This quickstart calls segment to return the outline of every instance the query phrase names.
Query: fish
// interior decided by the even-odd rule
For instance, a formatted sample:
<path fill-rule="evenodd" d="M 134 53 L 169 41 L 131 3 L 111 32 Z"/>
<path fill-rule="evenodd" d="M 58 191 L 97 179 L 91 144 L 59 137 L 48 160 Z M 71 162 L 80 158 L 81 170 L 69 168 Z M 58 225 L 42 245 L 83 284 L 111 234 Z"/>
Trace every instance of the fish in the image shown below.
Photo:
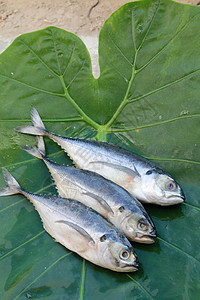
<path fill-rule="evenodd" d="M 62 165 L 55 163 L 46 157 L 44 141 L 42 136 L 37 136 L 37 147 L 26 146 L 20 148 L 23 150 L 37 158 L 42 159 L 48 168 L 56 185 L 59 195 L 64 198 L 70 198 L 75 199 L 88 206 L 91 207 L 106 218 L 118 228 L 129 240 L 141 243 L 151 244 L 155 242 L 154 238 L 156 238 L 156 230 L 152 220 L 140 202 L 131 195 L 124 189 L 113 182 L 92 171 L 84 170 L 73 167 Z"/>
<path fill-rule="evenodd" d="M 95 172 L 123 187 L 125 189 L 132 195 L 140 201 L 144 203 L 149 203 L 163 206 L 167 206 L 177 204 L 184 202 L 185 198 L 183 191 L 179 184 L 165 171 L 154 163 L 146 159 L 145 158 L 113 144 L 98 141 L 63 137 L 47 131 L 36 109 L 32 107 L 31 115 L 32 121 L 32 126 L 22 126 L 16 129 L 16 131 L 23 133 L 35 135 L 47 136 L 61 146 L 70 157 L 76 165 L 77 167 Z"/>
<path fill-rule="evenodd" d="M 73 199 L 60 198 L 55 196 L 39 195 L 22 190 L 19 184 L 13 176 L 9 173 L 7 169 L 2 168 L 3 175 L 6 183 L 6 187 L 0 190 L 0 196 L 4 196 L 16 194 L 22 194 L 32 203 L 38 212 L 43 223 L 44 229 L 58 242 L 68 249 L 78 254 L 85 259 L 99 266 L 118 272 L 133 272 L 138 270 L 139 264 L 137 256 L 132 246 L 126 237 L 113 225 L 102 216 L 92 209 Z"/>

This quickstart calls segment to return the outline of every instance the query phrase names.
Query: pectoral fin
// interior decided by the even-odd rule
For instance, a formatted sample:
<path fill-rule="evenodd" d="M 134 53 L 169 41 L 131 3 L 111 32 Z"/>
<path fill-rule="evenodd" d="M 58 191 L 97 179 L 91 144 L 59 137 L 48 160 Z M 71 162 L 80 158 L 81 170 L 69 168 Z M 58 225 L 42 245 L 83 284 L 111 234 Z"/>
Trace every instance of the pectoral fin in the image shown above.
<path fill-rule="evenodd" d="M 95 242 L 88 232 L 86 232 L 83 228 L 76 224 L 69 221 L 64 220 L 60 220 L 55 222 L 56 223 L 62 223 L 67 225 L 73 228 L 74 229 L 82 236 L 88 241 L 89 245 L 90 245 L 94 246 L 95 244 Z"/>
<path fill-rule="evenodd" d="M 98 202 L 107 212 L 112 214 L 113 216 L 114 214 L 114 213 L 112 209 L 109 205 L 104 199 L 97 195 L 87 191 L 88 192 L 83 192 L 84 195 L 87 195 Z"/>
<path fill-rule="evenodd" d="M 109 162 L 93 161 L 94 162 L 90 162 L 90 164 L 101 164 L 106 166 L 117 170 L 125 173 L 129 175 L 134 177 L 135 179 L 139 179 L 141 177 L 136 168 L 134 169 L 136 170 L 133 170 L 127 167 L 120 165 L 114 164 Z"/>

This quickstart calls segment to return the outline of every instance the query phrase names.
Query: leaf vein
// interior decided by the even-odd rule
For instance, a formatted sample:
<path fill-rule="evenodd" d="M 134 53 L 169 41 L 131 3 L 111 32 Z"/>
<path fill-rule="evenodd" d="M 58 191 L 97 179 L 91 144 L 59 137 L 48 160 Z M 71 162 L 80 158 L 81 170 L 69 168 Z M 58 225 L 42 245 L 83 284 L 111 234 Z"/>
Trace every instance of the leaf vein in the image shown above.
<path fill-rule="evenodd" d="M 41 272 L 36 278 L 23 289 L 13 300 L 16 300 L 17 299 L 28 289 L 44 275 L 51 269 L 59 262 L 61 261 L 72 253 L 73 252 L 69 252 L 58 259 L 47 268 L 46 267 L 45 271 Z"/>
<path fill-rule="evenodd" d="M 134 18 L 133 13 L 133 9 L 132 9 L 131 24 L 131 29 L 132 39 L 135 51 L 136 52 L 137 51 L 136 44 L 135 29 Z"/>
<path fill-rule="evenodd" d="M 1 74 L 0 75 L 0 76 L 6 79 L 13 81 L 17 83 L 25 86 L 32 89 L 37 91 L 43 93 L 55 96 L 64 97 L 64 94 L 61 94 L 52 92 L 45 90 L 43 90 L 39 88 L 32 86 L 29 84 L 23 82 L 17 79 L 11 78 L 5 75 Z"/>
<path fill-rule="evenodd" d="M 184 202 L 182 204 L 186 206 L 190 207 L 199 211 L 200 211 L 200 207 L 195 206 Z M 199 162 L 199 164 L 200 164 L 200 163 Z"/>
<path fill-rule="evenodd" d="M 184 251 L 178 247 L 169 242 L 162 238 L 158 237 L 156 238 L 161 241 L 167 245 L 173 248 L 178 251 L 194 260 L 200 264 L 200 261 L 198 260 L 190 254 Z"/>
<path fill-rule="evenodd" d="M 71 85 L 76 78 L 79 74 L 83 68 L 85 64 L 86 58 L 83 62 L 82 66 L 81 67 L 77 73 L 75 75 L 67 86 L 66 85 L 65 83 L 65 89 L 68 90 Z"/>
<path fill-rule="evenodd" d="M 177 117 L 172 119 L 162 121 L 162 122 L 148 124 L 134 127 L 120 128 L 111 128 L 110 127 L 109 132 L 123 132 L 132 131 L 140 129 L 144 129 L 147 128 L 161 125 L 169 123 L 176 121 L 185 119 L 192 118 L 200 117 L 200 114 L 196 114 L 194 115 L 190 115 Z"/>
<path fill-rule="evenodd" d="M 20 40 L 24 45 L 25 46 L 29 49 L 34 56 L 37 57 L 37 58 L 46 68 L 47 69 L 55 76 L 59 78 L 59 76 L 54 70 L 49 67 L 39 55 L 26 43 L 25 42 L 22 38 Z"/>
<path fill-rule="evenodd" d="M 81 276 L 80 289 L 79 296 L 79 300 L 83 300 L 84 298 L 84 292 L 85 276 L 85 268 L 86 262 L 85 264 L 85 259 L 83 259 L 82 268 Z"/>
<path fill-rule="evenodd" d="M 6 207 L 1 210 L 0 209 L 0 213 L 10 208 L 11 207 L 12 207 L 19 204 L 20 203 L 26 200 L 25 196 L 23 199 L 19 200 L 19 201 L 12 204 Z M 35 194 L 37 194 L 49 188 L 50 187 L 55 185 L 56 184 L 52 183 L 48 185 L 43 188 L 42 188 L 35 192 Z"/>
<path fill-rule="evenodd" d="M 117 69 L 115 66 L 116 65 L 111 64 L 109 60 L 107 60 L 107 64 L 119 74 L 127 84 L 128 81 L 130 81 L 118 70 Z"/>
<path fill-rule="evenodd" d="M 164 45 L 150 60 L 141 67 L 138 70 L 137 68 L 137 73 L 138 73 L 144 69 L 145 68 L 161 54 L 170 44 L 171 46 L 171 42 L 175 40 L 174 39 L 178 37 L 181 32 L 184 31 L 184 30 L 193 19 L 200 15 L 200 13 L 198 13 L 189 20 L 188 21 L 180 30 L 176 32 L 174 36 L 169 40 L 169 42 Z"/>
<path fill-rule="evenodd" d="M 28 163 L 38 160 L 37 158 L 33 158 L 28 160 L 18 162 L 16 163 L 12 163 L 1 167 L 7 168 L 12 167 L 14 166 Z M 47 156 L 49 157 L 53 157 L 59 155 L 60 153 L 64 153 L 63 152 L 61 149 L 60 151 L 53 153 Z"/>
<path fill-rule="evenodd" d="M 200 165 L 200 162 L 196 161 L 189 160 L 185 159 L 171 158 L 162 158 L 150 157 L 146 157 L 145 155 L 145 158 L 151 160 L 166 161 L 171 161 L 180 162 L 189 163 L 193 164 Z"/>
<path fill-rule="evenodd" d="M 6 257 L 19 249 L 29 243 L 34 240 L 45 232 L 45 230 L 44 230 L 40 232 L 36 235 L 31 238 L 25 242 L 21 244 L 15 248 L 8 252 L 2 256 L 0 257 L 0 261 L 4 259 Z"/>
<path fill-rule="evenodd" d="M 52 36 L 53 43 L 56 56 L 57 63 L 59 71 L 59 75 L 61 75 L 61 70 L 60 63 L 58 57 L 58 51 L 56 46 L 55 37 L 52 29 L 50 29 Z"/>
<path fill-rule="evenodd" d="M 131 103 L 139 100 L 155 93 L 159 91 L 169 87 L 178 83 L 192 76 L 200 71 L 200 68 L 198 68 L 198 69 L 180 78 L 173 81 L 158 88 L 143 95 L 138 97 L 133 98 L 131 97 L 127 100 L 129 100 L 128 103 Z"/>
<path fill-rule="evenodd" d="M 139 286 L 142 291 L 152 300 L 154 300 L 154 299 L 148 291 L 134 278 L 132 277 L 128 274 L 125 275 L 134 282 L 135 282 L 135 284 Z"/>
<path fill-rule="evenodd" d="M 109 37 L 111 41 L 115 47 L 120 53 L 124 59 L 128 62 L 129 66 L 130 64 L 132 68 L 133 66 L 133 65 L 123 52 L 120 48 L 111 37 L 110 33 L 109 36 Z"/>
<path fill-rule="evenodd" d="M 137 51 L 139 52 L 143 45 L 146 39 L 146 38 L 148 35 L 153 23 L 155 17 L 159 9 L 160 5 L 160 0 L 158 2 L 157 8 L 156 8 L 151 20 L 149 24 L 148 28 L 142 41 L 140 45 L 139 46 Z"/>
<path fill-rule="evenodd" d="M 67 70 L 71 62 L 74 52 L 75 47 L 73 47 L 69 60 L 69 61 L 62 75 L 62 77 L 64 77 Z"/>
<path fill-rule="evenodd" d="M 76 122 L 84 120 L 80 117 L 71 117 L 73 118 L 64 119 L 66 118 L 60 119 L 62 118 L 58 119 L 59 118 L 55 119 L 43 119 L 44 122 L 72 122 L 76 121 Z M 1 120 L 0 121 L 1 122 L 30 122 L 30 119 L 3 119 Z"/>

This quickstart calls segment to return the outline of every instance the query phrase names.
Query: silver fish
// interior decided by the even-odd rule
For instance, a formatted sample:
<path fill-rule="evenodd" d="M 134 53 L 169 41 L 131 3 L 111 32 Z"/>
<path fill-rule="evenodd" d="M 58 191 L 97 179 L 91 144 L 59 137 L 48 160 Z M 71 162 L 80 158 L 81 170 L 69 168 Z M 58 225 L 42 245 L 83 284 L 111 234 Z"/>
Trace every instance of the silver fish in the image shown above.
<path fill-rule="evenodd" d="M 132 241 L 143 243 L 153 243 L 156 236 L 156 231 L 153 222 L 145 210 L 142 204 L 121 187 L 109 180 L 94 172 L 57 164 L 53 162 L 46 157 L 45 148 L 43 137 L 37 137 L 37 147 L 20 147 L 30 154 L 44 161 L 50 172 L 57 187 L 60 197 L 76 199 L 86 205 L 91 207 L 106 218 L 112 223 L 126 236 Z"/>
<path fill-rule="evenodd" d="M 32 108 L 31 116 L 33 126 L 23 126 L 16 129 L 19 132 L 37 135 L 47 136 L 60 145 L 68 154 L 78 167 L 88 170 L 96 172 L 126 189 L 130 194 L 134 196 L 139 200 L 146 203 L 151 203 L 161 205 L 163 206 L 181 203 L 184 201 L 185 197 L 181 188 L 175 180 L 168 174 L 154 163 L 142 157 L 120 147 L 107 143 L 90 140 L 85 140 L 69 138 L 65 138 L 47 131 L 36 109 Z"/>
<path fill-rule="evenodd" d="M 0 190 L 0 196 L 4 196 L 21 193 L 32 202 L 35 208 L 38 212 L 42 220 L 45 230 L 58 242 L 67 248 L 75 252 L 84 258 L 99 266 L 120 272 L 132 272 L 137 270 L 139 265 L 137 257 L 130 243 L 125 236 L 103 217 L 92 209 L 75 200 L 69 199 L 65 199 L 52 196 L 44 196 L 31 193 L 22 190 L 15 178 L 4 168 L 2 170 L 7 185 L 6 188 Z"/>

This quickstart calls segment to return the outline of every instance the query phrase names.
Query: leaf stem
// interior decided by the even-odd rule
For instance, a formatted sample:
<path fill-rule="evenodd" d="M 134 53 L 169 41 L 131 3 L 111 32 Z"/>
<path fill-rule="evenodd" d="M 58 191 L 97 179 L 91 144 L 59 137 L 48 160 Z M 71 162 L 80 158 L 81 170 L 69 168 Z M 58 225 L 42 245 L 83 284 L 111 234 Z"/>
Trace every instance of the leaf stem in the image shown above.
<path fill-rule="evenodd" d="M 106 142 L 107 140 L 107 132 L 108 134 L 107 129 L 104 129 L 104 126 L 100 126 L 97 132 L 97 134 L 95 138 L 99 141 Z"/>

